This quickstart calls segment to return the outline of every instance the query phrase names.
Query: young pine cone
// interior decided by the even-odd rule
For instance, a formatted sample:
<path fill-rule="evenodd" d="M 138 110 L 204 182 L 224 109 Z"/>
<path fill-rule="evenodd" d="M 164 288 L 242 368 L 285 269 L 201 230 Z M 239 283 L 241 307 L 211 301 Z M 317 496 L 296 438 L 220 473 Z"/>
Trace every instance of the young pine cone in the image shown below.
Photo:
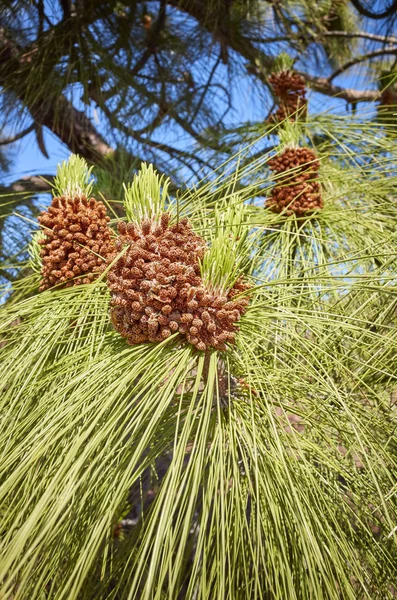
<path fill-rule="evenodd" d="M 294 215 L 301 217 L 323 207 L 320 185 L 317 180 L 318 176 L 319 161 L 315 153 L 310 148 L 287 148 L 284 152 L 269 161 L 269 168 L 279 175 L 276 185 L 272 190 L 270 196 L 267 200 L 266 205 L 271 211 L 279 213 L 284 212 L 286 216 Z"/>
<path fill-rule="evenodd" d="M 56 286 L 68 287 L 91 282 L 96 278 L 105 264 L 105 259 L 114 249 L 112 232 L 108 225 L 109 218 L 106 214 L 106 209 L 103 203 L 92 198 L 88 199 L 84 196 L 71 198 L 62 197 L 53 198 L 50 208 L 39 215 L 38 220 L 43 229 L 44 238 L 38 242 L 42 247 L 40 254 L 42 258 L 42 279 L 40 291 Z"/>
<path fill-rule="evenodd" d="M 275 113 L 269 117 L 268 122 L 280 122 L 286 119 L 294 120 L 306 113 L 307 102 L 306 95 L 306 86 L 305 79 L 300 75 L 291 71 L 286 70 L 278 73 L 273 73 L 269 78 L 269 83 L 271 84 L 274 94 L 278 100 L 279 107 Z"/>
<path fill-rule="evenodd" d="M 120 238 L 117 243 L 116 253 L 107 260 L 110 264 L 126 244 L 128 248 L 109 270 L 107 282 L 111 292 L 111 319 L 116 330 L 131 344 L 162 341 L 174 333 L 178 333 L 199 350 L 205 350 L 210 347 L 222 350 L 226 350 L 226 343 L 234 343 L 237 322 L 249 302 L 245 299 L 232 299 L 248 287 L 238 281 L 229 293 L 223 296 L 210 291 L 202 283 L 199 261 L 203 258 L 206 248 L 206 242 L 193 232 L 186 218 L 175 225 L 170 226 L 168 213 L 164 213 L 159 221 L 147 220 L 138 225 L 131 223 L 119 223 Z"/>
<path fill-rule="evenodd" d="M 120 238 L 117 242 L 116 254 L 127 244 L 127 250 L 110 269 L 107 280 L 111 293 L 111 316 L 114 327 L 131 344 L 150 341 L 160 341 L 179 331 L 181 320 L 189 295 L 190 289 L 201 283 L 199 261 L 203 258 L 206 247 L 205 241 L 194 233 L 186 219 L 181 220 L 178 224 L 170 226 L 168 213 L 164 213 L 159 222 L 154 220 L 145 220 L 139 226 L 132 223 L 119 223 Z M 109 264 L 113 260 L 116 255 L 109 257 Z"/>
<path fill-rule="evenodd" d="M 199 350 L 203 351 L 210 348 L 222 351 L 226 351 L 226 344 L 233 344 L 238 328 L 236 324 L 245 312 L 250 301 L 245 297 L 234 298 L 251 287 L 243 282 L 240 278 L 227 293 L 223 294 L 208 290 L 205 286 L 201 286 L 196 289 L 193 298 L 187 305 L 186 312 L 183 316 L 186 321 L 189 316 L 188 323 L 186 327 L 186 336 L 188 341 Z"/>

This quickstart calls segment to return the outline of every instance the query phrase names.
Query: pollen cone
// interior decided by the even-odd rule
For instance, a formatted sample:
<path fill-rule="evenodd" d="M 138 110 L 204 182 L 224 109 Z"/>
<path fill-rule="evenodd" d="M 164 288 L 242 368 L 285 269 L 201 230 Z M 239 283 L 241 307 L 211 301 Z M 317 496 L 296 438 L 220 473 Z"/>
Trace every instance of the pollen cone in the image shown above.
<path fill-rule="evenodd" d="M 296 120 L 306 112 L 307 101 L 306 96 L 306 83 L 304 78 L 300 75 L 289 70 L 285 70 L 277 73 L 273 73 L 269 78 L 269 82 L 278 101 L 279 107 L 276 112 L 269 117 L 269 122 L 280 122 L 286 119 Z"/>
<path fill-rule="evenodd" d="M 237 322 L 248 304 L 248 300 L 233 297 L 247 289 L 246 285 L 239 281 L 227 294 L 216 294 L 205 286 L 200 275 L 200 262 L 206 250 L 206 242 L 193 232 L 190 223 L 185 219 L 171 226 L 169 213 L 164 213 L 159 220 L 145 220 L 139 225 L 132 223 L 119 223 L 120 238 L 117 242 L 116 253 L 107 260 L 110 264 L 125 246 L 125 253 L 110 267 L 107 282 L 112 294 L 111 305 L 111 319 L 116 330 L 131 344 L 160 341 L 177 332 L 200 351 L 211 347 L 221 350 L 226 350 L 226 343 L 234 343 Z"/>
<path fill-rule="evenodd" d="M 108 225 L 109 218 L 106 214 L 106 208 L 103 203 L 92 198 L 88 199 L 84 196 L 71 198 L 63 196 L 53 199 L 50 207 L 39 216 L 38 220 L 43 229 L 45 235 L 43 239 L 39 241 L 42 247 L 40 254 L 42 259 L 42 282 L 40 287 L 41 291 L 57 285 L 67 287 L 92 282 L 104 266 L 107 255 L 114 250 L 112 232 Z"/>
<path fill-rule="evenodd" d="M 145 220 L 139 225 L 123 222 L 119 224 L 120 237 L 116 244 L 118 254 L 126 244 L 128 248 L 109 270 L 107 281 L 112 294 L 111 305 L 111 316 L 114 327 L 131 344 L 150 341 L 161 341 L 178 331 L 189 290 L 201 283 L 199 261 L 203 257 L 206 246 L 205 241 L 194 233 L 188 221 L 184 219 L 175 225 L 170 225 L 170 214 L 164 213 L 159 220 Z M 111 262 L 115 257 L 109 257 Z"/>
<path fill-rule="evenodd" d="M 269 168 L 278 175 L 277 182 L 266 202 L 266 207 L 275 212 L 280 213 L 284 211 L 287 216 L 294 214 L 299 218 L 314 211 L 323 208 L 323 202 L 318 176 L 319 162 L 317 156 L 310 148 L 296 148 L 288 148 L 281 154 L 269 161 Z"/>
<path fill-rule="evenodd" d="M 246 297 L 234 298 L 239 294 L 247 290 L 250 286 L 238 280 L 232 289 L 225 293 L 219 293 L 202 286 L 197 288 L 191 293 L 192 299 L 188 302 L 186 311 L 182 318 L 184 322 L 180 333 L 185 333 L 188 341 L 198 349 L 203 351 L 209 348 L 213 348 L 222 351 L 226 351 L 226 344 L 233 344 L 238 330 L 237 323 L 247 308 L 249 301 Z"/>

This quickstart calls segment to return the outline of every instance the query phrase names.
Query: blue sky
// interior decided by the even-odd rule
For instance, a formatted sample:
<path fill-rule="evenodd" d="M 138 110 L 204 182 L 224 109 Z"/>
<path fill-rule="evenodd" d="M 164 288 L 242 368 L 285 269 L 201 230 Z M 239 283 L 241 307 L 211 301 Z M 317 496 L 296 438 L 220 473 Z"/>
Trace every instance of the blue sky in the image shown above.
<path fill-rule="evenodd" d="M 46 128 L 44 135 L 45 145 L 50 158 L 48 159 L 42 154 L 38 147 L 34 133 L 30 134 L 18 142 L 14 146 L 14 151 L 16 155 L 16 159 L 13 163 L 12 170 L 5 180 L 9 181 L 13 181 L 21 177 L 33 174 L 54 174 L 58 163 L 70 155 L 70 150 L 60 142 L 58 138 Z"/>

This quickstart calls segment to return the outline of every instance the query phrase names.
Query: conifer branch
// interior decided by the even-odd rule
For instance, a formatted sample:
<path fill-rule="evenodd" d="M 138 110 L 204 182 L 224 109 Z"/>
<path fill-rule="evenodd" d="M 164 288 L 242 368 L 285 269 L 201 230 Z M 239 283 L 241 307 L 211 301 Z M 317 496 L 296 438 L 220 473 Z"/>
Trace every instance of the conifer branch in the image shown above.
<path fill-rule="evenodd" d="M 263 83 L 267 84 L 267 78 L 273 67 L 274 59 L 255 46 L 252 41 L 243 35 L 239 31 L 231 30 L 223 33 L 226 41 L 233 50 L 248 60 L 250 72 L 255 74 Z M 326 78 L 313 76 L 304 72 L 298 72 L 304 76 L 314 90 L 328 96 L 341 98 L 349 102 L 371 102 L 379 98 L 379 93 L 372 90 L 359 90 L 341 87 L 332 85 Z M 202 26 L 207 28 L 213 25 L 208 19 L 207 9 L 205 3 L 201 0 L 188 0 L 181 2 L 178 0 L 168 0 L 171 5 L 176 6 L 188 13 L 199 21 Z"/>
<path fill-rule="evenodd" d="M 19 193 L 32 193 L 34 194 L 50 192 L 52 188 L 51 185 L 54 179 L 54 176 L 49 174 L 39 176 L 37 175 L 27 176 L 19 179 L 8 185 L 0 186 L 0 193 L 5 195 Z"/>

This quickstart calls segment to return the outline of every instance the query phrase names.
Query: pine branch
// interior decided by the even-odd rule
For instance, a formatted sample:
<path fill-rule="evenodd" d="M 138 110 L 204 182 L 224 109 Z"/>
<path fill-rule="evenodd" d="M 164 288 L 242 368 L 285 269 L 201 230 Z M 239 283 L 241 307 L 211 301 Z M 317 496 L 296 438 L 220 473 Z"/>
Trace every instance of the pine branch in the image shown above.
<path fill-rule="evenodd" d="M 141 95 L 149 100 L 151 104 L 155 104 L 162 108 L 165 114 L 161 114 L 161 121 L 166 115 L 172 119 L 185 131 L 202 146 L 216 150 L 222 150 L 219 145 L 212 142 L 195 130 L 189 121 L 183 117 L 179 111 L 177 106 L 173 106 L 172 103 L 165 103 L 162 91 L 159 95 L 153 92 L 146 86 L 139 83 L 139 80 L 114 62 L 112 68 L 114 75 L 119 77 L 120 81 L 124 81 L 125 85 L 129 85 Z M 97 102 L 101 109 L 104 109 L 101 90 L 96 90 L 92 89 L 90 93 L 93 100 Z M 107 98 L 105 93 L 104 98 Z"/>
<path fill-rule="evenodd" d="M 274 59 L 253 45 L 252 41 L 243 35 L 239 31 L 231 30 L 223 33 L 227 42 L 234 51 L 249 61 L 249 68 L 250 72 L 255 74 L 263 83 L 267 84 L 267 78 L 273 67 Z M 372 90 L 360 90 L 345 88 L 338 86 L 334 86 L 327 79 L 320 77 L 316 77 L 303 72 L 300 72 L 311 85 L 314 90 L 328 96 L 336 96 L 351 102 L 371 102 L 375 100 L 379 97 L 379 93 Z M 179 8 L 194 17 L 205 28 L 209 29 L 213 24 L 208 19 L 208 9 L 202 0 L 186 0 L 183 2 L 176 0 L 168 0 L 169 4 Z"/>
<path fill-rule="evenodd" d="M 70 0 L 60 0 L 60 4 L 63 12 L 63 18 L 66 20 L 70 18 L 71 16 L 71 4 Z"/>
<path fill-rule="evenodd" d="M 254 36 L 250 38 L 251 42 L 263 44 L 266 44 L 278 42 L 287 42 L 292 43 L 296 40 L 301 42 L 306 41 L 318 40 L 324 37 L 338 37 L 352 39 L 358 38 L 361 39 L 366 39 L 386 44 L 392 44 L 397 43 L 397 37 L 386 35 L 382 35 L 361 31 L 352 32 L 342 31 L 323 31 L 313 32 L 308 29 L 306 35 L 300 31 L 296 36 L 286 35 L 281 35 L 272 37 Z"/>
<path fill-rule="evenodd" d="M 350 88 L 346 88 L 332 84 L 327 78 L 313 76 L 301 71 L 297 71 L 300 75 L 304 76 L 306 80 L 310 85 L 313 90 L 328 96 L 337 97 L 351 103 L 358 102 L 371 102 L 375 101 L 380 97 L 380 93 L 378 91 L 370 90 L 358 90 Z"/>
<path fill-rule="evenodd" d="M 50 192 L 51 190 L 51 184 L 54 180 L 54 176 L 49 174 L 39 176 L 37 175 L 27 176 L 17 180 L 10 184 L 5 186 L 0 186 L 0 193 L 3 195 L 19 193 L 32 193 L 34 194 Z"/>
<path fill-rule="evenodd" d="M 15 94 L 29 110 L 37 126 L 46 126 L 59 137 L 59 139 L 67 145 L 73 153 L 79 154 L 91 163 L 99 163 L 104 156 L 114 151 L 106 142 L 85 114 L 73 107 L 72 103 L 61 94 L 50 96 L 47 91 L 35 98 L 30 95 L 26 89 L 25 81 L 30 65 L 30 61 L 26 59 L 26 52 L 21 54 L 16 44 L 6 35 L 2 28 L 0 34 L 0 83 Z"/>
<path fill-rule="evenodd" d="M 103 157 L 114 152 L 114 148 L 108 145 L 107 143 L 88 118 L 83 111 L 78 111 L 62 94 L 57 97 L 56 102 L 49 105 L 31 106 L 30 109 L 36 121 L 40 122 L 47 127 L 58 136 L 60 140 L 70 148 L 71 152 L 76 153 L 83 157 L 91 163 L 97 164 L 101 164 Z"/>
<path fill-rule="evenodd" d="M 388 44 L 392 44 L 397 43 L 397 37 L 385 35 L 386 36 L 366 32 L 364 31 L 351 32 L 341 31 L 330 31 L 321 33 L 322 36 L 327 37 L 333 37 L 356 38 L 366 39 L 383 43 Z"/>
<path fill-rule="evenodd" d="M 30 133 L 35 129 L 35 124 L 33 124 L 28 127 L 22 131 L 19 132 L 13 136 L 6 138 L 0 140 L 0 146 L 5 145 L 11 144 L 21 139 Z"/>
<path fill-rule="evenodd" d="M 114 153 L 116 149 L 109 145 L 83 111 L 78 111 L 68 99 L 61 93 L 50 97 L 47 92 L 34 98 L 27 93 L 25 83 L 26 74 L 30 67 L 29 61 L 25 61 L 26 53 L 21 54 L 16 44 L 6 36 L 5 31 L 0 28 L 0 85 L 6 85 L 23 103 L 30 112 L 35 124 L 35 128 L 45 126 L 51 131 L 70 149 L 72 153 L 77 154 L 84 158 L 90 163 L 106 168 L 106 162 L 104 158 Z M 131 155 L 131 163 L 138 158 Z M 138 159 L 141 163 L 144 159 Z"/>
<path fill-rule="evenodd" d="M 169 154 L 173 158 L 177 157 L 182 162 L 197 175 L 190 161 L 195 161 L 205 167 L 212 168 L 209 164 L 196 155 L 190 153 L 164 143 L 153 140 L 148 137 L 144 137 L 137 131 L 132 129 L 120 121 L 114 112 L 112 112 L 106 104 L 99 104 L 97 94 L 90 94 L 91 99 L 98 103 L 105 115 L 108 119 L 110 124 L 116 129 L 135 140 L 144 146 L 146 145 L 150 147 L 155 148 L 165 153 Z M 185 163 L 183 159 L 187 159 Z"/>
<path fill-rule="evenodd" d="M 160 0 L 160 7 L 158 19 L 156 21 L 149 30 L 147 38 L 147 48 L 140 59 L 137 62 L 130 72 L 131 77 L 135 77 L 139 73 L 148 61 L 150 57 L 156 54 L 156 40 L 158 36 L 163 28 L 165 24 L 166 18 L 166 4 L 165 0 Z"/>
<path fill-rule="evenodd" d="M 393 46 L 377 50 L 372 52 L 355 58 L 347 62 L 335 71 L 327 80 L 331 82 L 335 78 L 351 67 L 366 61 L 372 58 L 387 55 L 397 55 L 397 46 Z"/>

